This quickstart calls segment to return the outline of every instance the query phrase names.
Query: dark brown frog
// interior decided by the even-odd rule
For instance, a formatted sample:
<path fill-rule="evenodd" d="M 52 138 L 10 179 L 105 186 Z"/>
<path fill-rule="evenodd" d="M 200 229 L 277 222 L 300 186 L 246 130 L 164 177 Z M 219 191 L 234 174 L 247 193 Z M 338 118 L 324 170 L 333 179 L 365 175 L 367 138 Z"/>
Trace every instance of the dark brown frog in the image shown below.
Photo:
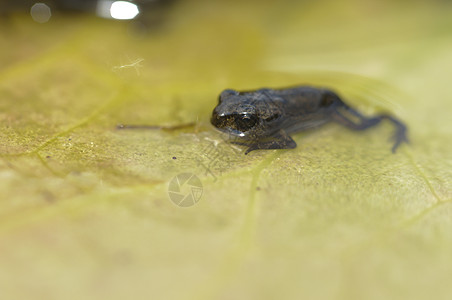
<path fill-rule="evenodd" d="M 399 120 L 387 114 L 380 114 L 369 118 L 363 115 L 343 102 L 338 95 L 330 90 L 306 86 L 285 89 L 271 89 L 265 88 L 252 91 L 239 92 L 231 89 L 224 90 L 219 97 L 219 102 L 212 113 L 211 122 L 216 128 L 236 138 L 236 143 L 248 146 L 245 155 L 254 150 L 273 149 L 287 149 L 296 147 L 296 142 L 288 135 L 295 132 L 318 127 L 331 121 L 337 122 L 351 129 L 360 131 L 375 126 L 385 119 L 393 123 L 396 129 L 394 137 L 393 154 L 402 142 L 408 142 L 407 135 L 407 127 Z"/>

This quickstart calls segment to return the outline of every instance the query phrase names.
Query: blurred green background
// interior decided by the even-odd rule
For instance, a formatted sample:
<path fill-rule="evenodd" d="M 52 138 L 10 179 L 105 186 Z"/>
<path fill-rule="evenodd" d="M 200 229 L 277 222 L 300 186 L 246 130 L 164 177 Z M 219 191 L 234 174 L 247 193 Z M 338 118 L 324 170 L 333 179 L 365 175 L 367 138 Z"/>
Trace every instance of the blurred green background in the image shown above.
<path fill-rule="evenodd" d="M 81 6 L 68 6 L 69 1 L 47 2 L 49 11 L 40 6 L 37 16 L 30 16 L 32 1 L 3 2 L 0 24 L 0 299 L 443 299 L 451 299 L 452 259 L 452 130 L 450 84 L 452 65 L 452 4 L 448 1 L 209 1 L 136 2 L 142 10 L 135 20 L 123 21 L 100 17 L 97 7 L 85 0 Z M 226 143 L 208 122 L 219 93 L 225 88 L 252 89 L 263 87 L 282 87 L 300 84 L 323 86 L 336 90 L 348 103 L 369 115 L 379 112 L 390 112 L 408 123 L 411 145 L 403 145 L 395 155 L 390 152 L 392 128 L 389 123 L 358 134 L 334 124 L 293 136 L 299 147 L 292 150 L 254 151 L 245 157 L 243 148 Z M 191 207 L 180 207 L 169 201 L 168 182 L 180 173 L 194 173 L 204 186 L 200 201 Z M 116 130 L 117 123 L 174 126 L 194 122 L 196 126 L 172 130 Z"/>

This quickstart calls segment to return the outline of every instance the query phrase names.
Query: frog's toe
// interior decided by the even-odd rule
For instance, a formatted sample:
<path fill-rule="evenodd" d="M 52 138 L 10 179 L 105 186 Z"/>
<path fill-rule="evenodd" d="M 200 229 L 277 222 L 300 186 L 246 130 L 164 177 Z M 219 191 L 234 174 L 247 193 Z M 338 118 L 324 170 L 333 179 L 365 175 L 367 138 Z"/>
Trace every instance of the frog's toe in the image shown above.
<path fill-rule="evenodd" d="M 252 151 L 254 150 L 258 150 L 257 149 L 256 147 L 250 147 L 245 151 L 245 155 L 246 155 Z"/>
<path fill-rule="evenodd" d="M 392 153 L 395 153 L 398 148 L 402 143 L 406 143 L 408 144 L 410 143 L 406 134 L 406 133 L 405 129 L 404 131 L 396 132 L 391 138 L 392 141 L 394 141 L 394 144 L 392 148 Z"/>

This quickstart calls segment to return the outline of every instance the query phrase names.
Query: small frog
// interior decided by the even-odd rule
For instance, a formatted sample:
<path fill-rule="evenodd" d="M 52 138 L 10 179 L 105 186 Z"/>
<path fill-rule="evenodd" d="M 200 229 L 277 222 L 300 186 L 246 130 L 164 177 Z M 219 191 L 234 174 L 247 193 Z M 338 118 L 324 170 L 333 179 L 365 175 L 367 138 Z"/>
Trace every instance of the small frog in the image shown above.
<path fill-rule="evenodd" d="M 284 89 L 274 89 L 264 88 L 252 91 L 245 91 L 241 92 L 230 89 L 224 90 L 219 97 L 219 102 L 213 111 L 211 119 L 211 124 L 221 131 L 225 132 L 238 139 L 235 143 L 248 146 L 245 155 L 254 150 L 273 149 L 288 149 L 296 147 L 296 142 L 288 135 L 295 132 L 317 127 L 329 122 L 334 121 L 354 130 L 364 130 L 377 125 L 384 119 L 391 121 L 397 127 L 393 138 L 395 142 L 392 148 L 393 154 L 402 142 L 408 142 L 407 135 L 407 128 L 402 122 L 391 116 L 385 114 L 381 114 L 371 117 L 366 117 L 343 102 L 338 95 L 330 90 L 306 86 Z"/>

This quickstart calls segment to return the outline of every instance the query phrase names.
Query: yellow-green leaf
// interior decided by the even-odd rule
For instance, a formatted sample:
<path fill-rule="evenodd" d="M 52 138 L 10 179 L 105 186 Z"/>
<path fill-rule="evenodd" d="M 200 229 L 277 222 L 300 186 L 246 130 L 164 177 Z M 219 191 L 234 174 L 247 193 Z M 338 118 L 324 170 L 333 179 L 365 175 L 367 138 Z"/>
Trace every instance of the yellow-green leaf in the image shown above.
<path fill-rule="evenodd" d="M 0 228 L 0 299 L 445 299 L 451 299 L 452 259 L 452 130 L 450 84 L 452 65 L 452 7 L 446 1 L 279 1 L 179 1 L 162 13 L 160 26 L 143 32 L 128 22 L 115 22 L 87 16 L 53 16 L 48 23 L 37 24 L 27 15 L 16 14 L 0 24 Z M 222 89 L 248 90 L 263 87 L 283 87 L 299 84 L 325 86 L 337 91 L 346 101 L 367 115 L 383 111 L 395 114 L 408 124 L 411 145 L 402 145 L 397 154 L 391 154 L 391 123 L 358 133 L 334 124 L 292 136 L 299 146 L 292 150 L 255 151 L 245 156 L 242 147 L 229 144 L 209 123 L 210 114 Z M 190 207 L 174 205 L 168 192 L 172 178 L 185 173 L 197 175 L 202 185 L 201 199 Z M 117 123 L 169 127 L 195 123 L 179 129 L 117 130 Z M 191 193 L 185 184 L 180 193 Z"/>

